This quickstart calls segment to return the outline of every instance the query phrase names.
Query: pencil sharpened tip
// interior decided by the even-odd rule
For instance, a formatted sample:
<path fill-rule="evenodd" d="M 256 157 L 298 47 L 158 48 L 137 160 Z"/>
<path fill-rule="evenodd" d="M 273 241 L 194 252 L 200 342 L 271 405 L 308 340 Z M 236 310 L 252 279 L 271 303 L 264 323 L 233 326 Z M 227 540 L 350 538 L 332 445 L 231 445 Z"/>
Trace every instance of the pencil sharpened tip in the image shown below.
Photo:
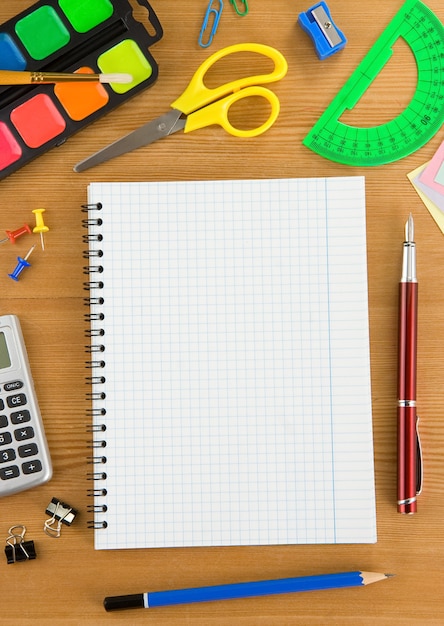
<path fill-rule="evenodd" d="M 386 573 L 384 574 L 386 578 L 391 578 L 396 576 L 396 574 L 390 573 Z"/>

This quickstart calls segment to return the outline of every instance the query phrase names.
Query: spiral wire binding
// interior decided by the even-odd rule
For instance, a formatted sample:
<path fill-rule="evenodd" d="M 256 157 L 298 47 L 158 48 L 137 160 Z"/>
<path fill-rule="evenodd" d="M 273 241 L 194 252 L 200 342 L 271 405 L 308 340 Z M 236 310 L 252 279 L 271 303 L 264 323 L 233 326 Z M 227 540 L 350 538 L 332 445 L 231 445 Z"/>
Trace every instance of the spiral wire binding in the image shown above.
<path fill-rule="evenodd" d="M 87 479 L 94 482 L 94 487 L 87 489 L 87 495 L 94 498 L 94 502 L 87 506 L 87 511 L 95 517 L 87 523 L 87 528 L 92 529 L 103 529 L 107 527 L 106 520 L 100 519 L 107 510 L 107 504 L 97 502 L 98 498 L 106 497 L 107 490 L 98 486 L 99 481 L 106 480 L 107 476 L 106 472 L 99 471 L 98 466 L 107 464 L 107 457 L 100 452 L 107 446 L 104 436 L 107 426 L 99 421 L 106 415 L 105 407 L 92 406 L 92 403 L 104 400 L 106 396 L 104 392 L 94 388 L 105 382 L 105 377 L 101 371 L 105 369 L 106 363 L 101 356 L 105 351 L 105 346 L 100 340 L 104 335 L 104 331 L 99 325 L 104 319 L 103 312 L 89 312 L 84 316 L 85 322 L 88 326 L 84 336 L 91 341 L 85 347 L 86 354 L 90 355 L 84 366 L 91 371 L 91 375 L 86 376 L 85 380 L 90 390 L 86 392 L 86 398 L 91 403 L 91 407 L 87 410 L 87 417 L 93 422 L 87 426 L 87 433 L 93 436 L 87 447 L 92 451 L 87 458 L 87 463 L 95 468 L 87 473 Z M 104 288 L 103 282 L 97 278 L 103 271 L 103 266 L 99 263 L 104 251 L 98 249 L 91 249 L 90 244 L 100 243 L 103 239 L 102 235 L 89 233 L 82 236 L 84 244 L 88 247 L 83 254 L 83 258 L 90 261 L 88 265 L 83 268 L 83 273 L 89 277 L 87 282 L 83 284 L 85 290 L 89 292 L 89 296 L 84 299 L 84 304 L 89 307 L 96 307 L 104 305 L 104 299 L 95 292 Z M 88 215 L 82 221 L 82 226 L 87 229 L 91 227 L 100 227 L 104 221 L 94 213 L 102 209 L 102 203 L 82 205 L 82 211 Z"/>

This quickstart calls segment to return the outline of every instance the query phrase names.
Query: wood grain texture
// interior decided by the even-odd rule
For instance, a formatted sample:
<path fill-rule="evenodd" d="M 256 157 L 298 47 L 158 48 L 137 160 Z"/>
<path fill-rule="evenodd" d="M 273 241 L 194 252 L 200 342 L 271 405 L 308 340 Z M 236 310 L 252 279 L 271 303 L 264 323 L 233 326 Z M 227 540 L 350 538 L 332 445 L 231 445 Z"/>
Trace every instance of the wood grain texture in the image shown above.
<path fill-rule="evenodd" d="M 403 2 L 376 0 L 367 5 L 345 0 L 328 3 L 335 21 L 349 39 L 344 51 L 320 63 L 309 40 L 296 23 L 298 14 L 311 4 L 286 0 L 250 0 L 249 15 L 240 19 L 227 1 L 214 44 L 205 52 L 196 42 L 208 0 L 152 0 L 166 34 L 151 50 L 161 68 L 157 84 L 0 183 L 0 229 L 15 229 L 25 221 L 33 223 L 32 209 L 46 207 L 46 251 L 33 253 L 33 265 L 17 284 L 5 275 L 14 268 L 17 254 L 26 253 L 30 239 L 1 246 L 2 313 L 16 313 L 21 319 L 54 464 L 54 478 L 46 486 L 0 500 L 0 523 L 5 539 L 10 525 L 25 524 L 37 550 L 37 560 L 13 565 L 0 564 L 3 595 L 1 622 L 4 626 L 54 623 L 91 625 L 144 623 L 159 626 L 326 626 L 443 625 L 444 617 L 442 556 L 444 545 L 444 421 L 442 417 L 444 402 L 444 239 L 405 175 L 431 158 L 444 138 L 442 131 L 418 152 L 396 163 L 376 168 L 353 168 L 326 161 L 301 145 L 304 137 Z M 247 547 L 94 552 L 92 531 L 87 530 L 87 434 L 84 335 L 83 249 L 80 206 L 86 199 L 86 185 L 91 181 L 137 181 L 326 176 L 359 175 L 366 176 L 372 376 L 378 535 L 376 545 Z M 186 85 L 198 64 L 218 47 L 251 40 L 275 46 L 285 54 L 290 68 L 285 79 L 271 86 L 281 99 L 281 114 L 275 126 L 262 137 L 246 140 L 229 137 L 219 127 L 175 136 L 78 175 L 71 170 L 74 164 L 99 148 L 167 110 Z M 425 465 L 424 491 L 415 517 L 402 517 L 396 511 L 396 389 L 398 284 L 405 222 L 410 212 L 414 215 L 418 256 L 419 296 L 418 359 L 418 400 Z M 361 569 L 394 573 L 397 577 L 362 589 L 349 589 L 105 615 L 102 605 L 104 596 L 186 587 Z M 349 113 L 349 123 L 382 123 L 403 109 L 411 99 L 416 77 L 412 55 L 400 42 L 392 59 L 354 111 Z M 54 495 L 80 510 L 73 527 L 63 528 L 60 540 L 44 535 L 45 508 Z M 0 2 L 1 22 L 30 6 L 26 0 Z M 439 0 L 428 0 L 427 4 L 443 20 L 443 5 Z"/>

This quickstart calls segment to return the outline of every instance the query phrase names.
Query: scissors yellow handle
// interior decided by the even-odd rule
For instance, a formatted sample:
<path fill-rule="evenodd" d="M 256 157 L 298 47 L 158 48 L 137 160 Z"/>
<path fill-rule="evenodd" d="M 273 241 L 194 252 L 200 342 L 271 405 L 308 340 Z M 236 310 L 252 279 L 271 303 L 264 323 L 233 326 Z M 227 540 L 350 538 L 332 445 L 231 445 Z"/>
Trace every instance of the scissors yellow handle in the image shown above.
<path fill-rule="evenodd" d="M 278 81 L 286 75 L 288 67 L 285 57 L 277 50 L 264 44 L 246 43 L 236 44 L 219 50 L 206 59 L 194 74 L 187 88 L 183 93 L 171 106 L 187 115 L 205 106 L 230 94 L 235 93 L 245 87 Z M 216 88 L 211 89 L 206 87 L 204 83 L 204 78 L 209 69 L 218 61 L 224 57 L 239 52 L 251 52 L 260 54 L 269 58 L 274 61 L 274 70 L 270 73 L 244 77 L 224 84 Z"/>
<path fill-rule="evenodd" d="M 268 89 L 257 84 L 278 81 L 286 75 L 287 63 L 282 54 L 274 48 L 261 44 L 246 43 L 231 46 L 218 51 L 205 60 L 195 73 L 183 94 L 171 105 L 172 109 L 158 118 L 147 123 L 87 158 L 77 164 L 74 169 L 79 172 L 129 151 L 148 145 L 157 140 L 179 131 L 189 132 L 207 126 L 215 124 L 219 125 L 231 134 L 240 137 L 253 137 L 266 131 L 274 122 L 279 114 L 280 104 L 276 95 Z M 207 88 L 204 84 L 204 78 L 207 72 L 219 59 L 238 52 L 253 52 L 269 58 L 274 61 L 274 70 L 270 73 L 245 77 L 232 81 L 213 89 Z M 239 100 L 253 96 L 265 98 L 271 106 L 270 117 L 259 127 L 249 130 L 238 129 L 231 124 L 228 117 L 230 107 Z"/>
<path fill-rule="evenodd" d="M 252 86 L 241 90 L 188 115 L 184 129 L 184 132 L 189 132 L 201 128 L 215 124 L 220 126 L 229 133 L 238 137 L 253 137 L 261 134 L 268 130 L 276 120 L 279 114 L 280 106 L 278 97 L 270 90 L 264 87 L 258 86 Z M 234 127 L 229 120 L 228 113 L 231 106 L 237 101 L 252 96 L 258 96 L 263 97 L 268 100 L 271 105 L 271 112 L 268 120 L 258 127 L 248 130 L 244 130 Z"/>

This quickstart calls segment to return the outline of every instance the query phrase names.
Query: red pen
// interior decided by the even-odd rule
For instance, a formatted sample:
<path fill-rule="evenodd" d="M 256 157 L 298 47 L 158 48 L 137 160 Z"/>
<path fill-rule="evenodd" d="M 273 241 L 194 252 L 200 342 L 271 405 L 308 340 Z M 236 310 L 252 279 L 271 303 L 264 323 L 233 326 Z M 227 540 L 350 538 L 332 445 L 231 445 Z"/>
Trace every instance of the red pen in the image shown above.
<path fill-rule="evenodd" d="M 422 474 L 422 462 L 418 428 L 418 419 L 416 411 L 416 385 L 418 286 L 416 274 L 416 249 L 414 239 L 414 222 L 411 214 L 405 226 L 405 240 L 403 246 L 403 253 L 402 274 L 400 282 L 399 311 L 399 340 L 398 349 L 399 353 L 398 378 L 398 512 L 405 514 L 412 514 L 417 512 L 417 496 L 421 492 Z"/>

